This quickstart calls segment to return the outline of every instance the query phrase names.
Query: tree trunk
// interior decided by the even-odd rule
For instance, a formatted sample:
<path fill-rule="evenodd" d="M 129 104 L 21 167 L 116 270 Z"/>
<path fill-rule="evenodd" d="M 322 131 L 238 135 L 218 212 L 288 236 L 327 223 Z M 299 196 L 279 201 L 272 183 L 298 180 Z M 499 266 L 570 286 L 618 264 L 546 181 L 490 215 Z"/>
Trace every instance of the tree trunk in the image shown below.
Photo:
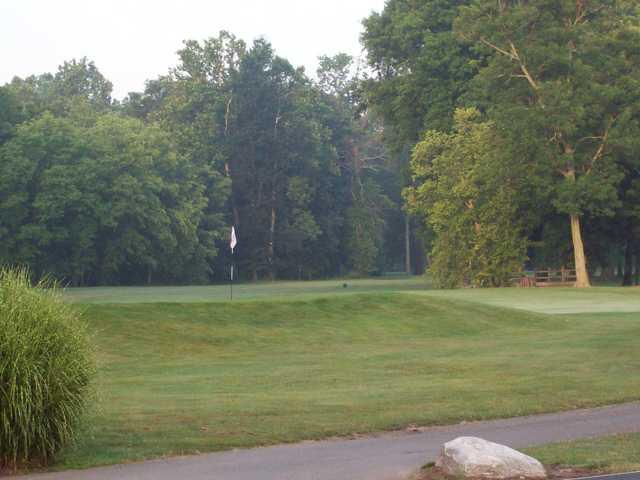
<path fill-rule="evenodd" d="M 616 278 L 620 280 L 623 278 L 624 266 L 624 259 L 618 259 L 617 261 L 616 274 Z"/>
<path fill-rule="evenodd" d="M 633 248 L 633 243 L 631 240 L 627 239 L 625 250 L 624 265 L 624 271 L 622 285 L 625 286 L 629 286 L 633 285 Z"/>
<path fill-rule="evenodd" d="M 405 270 L 406 274 L 410 275 L 412 273 L 411 268 L 411 249 L 410 226 L 410 218 L 408 212 L 405 215 Z"/>
<path fill-rule="evenodd" d="M 272 190 L 271 199 L 271 214 L 269 231 L 267 249 L 267 259 L 269 270 L 270 279 L 273 280 L 275 279 L 274 263 L 274 241 L 275 235 L 276 213 L 276 193 L 275 186 Z"/>
<path fill-rule="evenodd" d="M 576 276 L 576 282 L 575 286 L 579 288 L 586 288 L 591 286 L 590 284 L 589 275 L 586 266 L 586 260 L 581 232 L 580 217 L 576 215 L 570 215 L 571 225 L 571 229 L 575 262 Z"/>
<path fill-rule="evenodd" d="M 416 275 L 422 275 L 429 266 L 429 260 L 426 253 L 422 240 L 415 233 L 411 237 L 411 247 L 412 255 L 411 259 L 412 265 L 412 272 Z"/>

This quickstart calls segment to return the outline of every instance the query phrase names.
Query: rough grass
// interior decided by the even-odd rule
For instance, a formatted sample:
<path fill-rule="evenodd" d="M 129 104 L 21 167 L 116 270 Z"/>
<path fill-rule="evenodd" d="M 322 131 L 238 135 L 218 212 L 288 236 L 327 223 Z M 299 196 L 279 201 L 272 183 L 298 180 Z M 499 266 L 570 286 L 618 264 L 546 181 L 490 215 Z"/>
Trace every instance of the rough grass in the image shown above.
<path fill-rule="evenodd" d="M 202 452 L 402 428 L 411 423 L 427 425 L 564 410 L 638 399 L 640 358 L 635 347 L 640 330 L 638 313 L 548 315 L 424 295 L 372 293 L 290 301 L 261 301 L 173 304 L 126 304 L 84 306 L 98 343 L 101 361 L 101 412 L 94 417 L 79 447 L 67 452 L 60 467 L 76 467 L 143 459 L 155 456 Z"/>
<path fill-rule="evenodd" d="M 583 469 L 606 473 L 612 473 L 634 471 L 640 471 L 640 433 L 612 436 L 561 443 L 555 443 L 525 450 L 529 454 L 548 465 L 558 465 L 564 467 Z"/>

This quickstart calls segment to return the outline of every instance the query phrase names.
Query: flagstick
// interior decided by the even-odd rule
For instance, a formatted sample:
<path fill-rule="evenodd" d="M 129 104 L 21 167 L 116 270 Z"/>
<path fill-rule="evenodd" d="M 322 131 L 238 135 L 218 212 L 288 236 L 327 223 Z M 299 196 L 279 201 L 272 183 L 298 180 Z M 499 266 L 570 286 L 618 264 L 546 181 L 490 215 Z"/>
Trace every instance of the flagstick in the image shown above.
<path fill-rule="evenodd" d="M 230 246 L 232 256 L 231 260 L 230 275 L 230 300 L 233 300 L 233 288 L 234 266 L 234 249 L 237 244 L 237 240 L 235 232 L 235 228 L 232 224 L 230 239 L 229 247 Z"/>
<path fill-rule="evenodd" d="M 232 302 L 233 298 L 233 280 L 234 272 L 233 253 L 232 255 L 231 267 L 230 276 L 230 280 L 231 278 L 230 285 L 230 299 Z"/>

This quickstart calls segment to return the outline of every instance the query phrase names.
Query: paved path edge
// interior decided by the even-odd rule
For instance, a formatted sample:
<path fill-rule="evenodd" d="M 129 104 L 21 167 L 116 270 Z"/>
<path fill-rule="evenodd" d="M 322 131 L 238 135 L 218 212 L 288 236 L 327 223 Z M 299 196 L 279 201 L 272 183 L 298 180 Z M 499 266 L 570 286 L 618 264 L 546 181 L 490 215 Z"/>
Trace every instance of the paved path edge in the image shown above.
<path fill-rule="evenodd" d="M 390 432 L 354 439 L 332 439 L 228 451 L 191 456 L 164 458 L 142 462 L 62 472 L 58 472 L 12 477 L 18 480 L 278 480 L 397 480 L 405 477 L 436 457 L 442 444 L 458 436 L 472 435 L 518 448 L 554 442 L 622 433 L 640 432 L 640 401 L 601 407 L 478 422 L 465 422 L 453 425 L 421 428 L 414 432 Z"/>

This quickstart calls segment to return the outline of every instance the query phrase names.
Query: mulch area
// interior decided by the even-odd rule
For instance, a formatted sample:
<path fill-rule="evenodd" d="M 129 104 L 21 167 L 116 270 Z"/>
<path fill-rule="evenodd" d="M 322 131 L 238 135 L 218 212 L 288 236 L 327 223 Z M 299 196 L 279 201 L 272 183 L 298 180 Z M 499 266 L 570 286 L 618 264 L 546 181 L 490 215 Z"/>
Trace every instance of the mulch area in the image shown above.
<path fill-rule="evenodd" d="M 597 470 L 582 468 L 575 468 L 559 465 L 545 465 L 548 475 L 548 479 L 553 480 L 560 480 L 598 475 L 604 473 Z M 427 466 L 418 473 L 410 478 L 410 480 L 460 480 L 460 477 L 454 477 L 447 475 L 435 466 Z M 485 478 L 481 479 L 464 479 L 467 480 L 488 480 Z M 516 477 L 516 478 L 510 480 L 521 480 Z"/>

